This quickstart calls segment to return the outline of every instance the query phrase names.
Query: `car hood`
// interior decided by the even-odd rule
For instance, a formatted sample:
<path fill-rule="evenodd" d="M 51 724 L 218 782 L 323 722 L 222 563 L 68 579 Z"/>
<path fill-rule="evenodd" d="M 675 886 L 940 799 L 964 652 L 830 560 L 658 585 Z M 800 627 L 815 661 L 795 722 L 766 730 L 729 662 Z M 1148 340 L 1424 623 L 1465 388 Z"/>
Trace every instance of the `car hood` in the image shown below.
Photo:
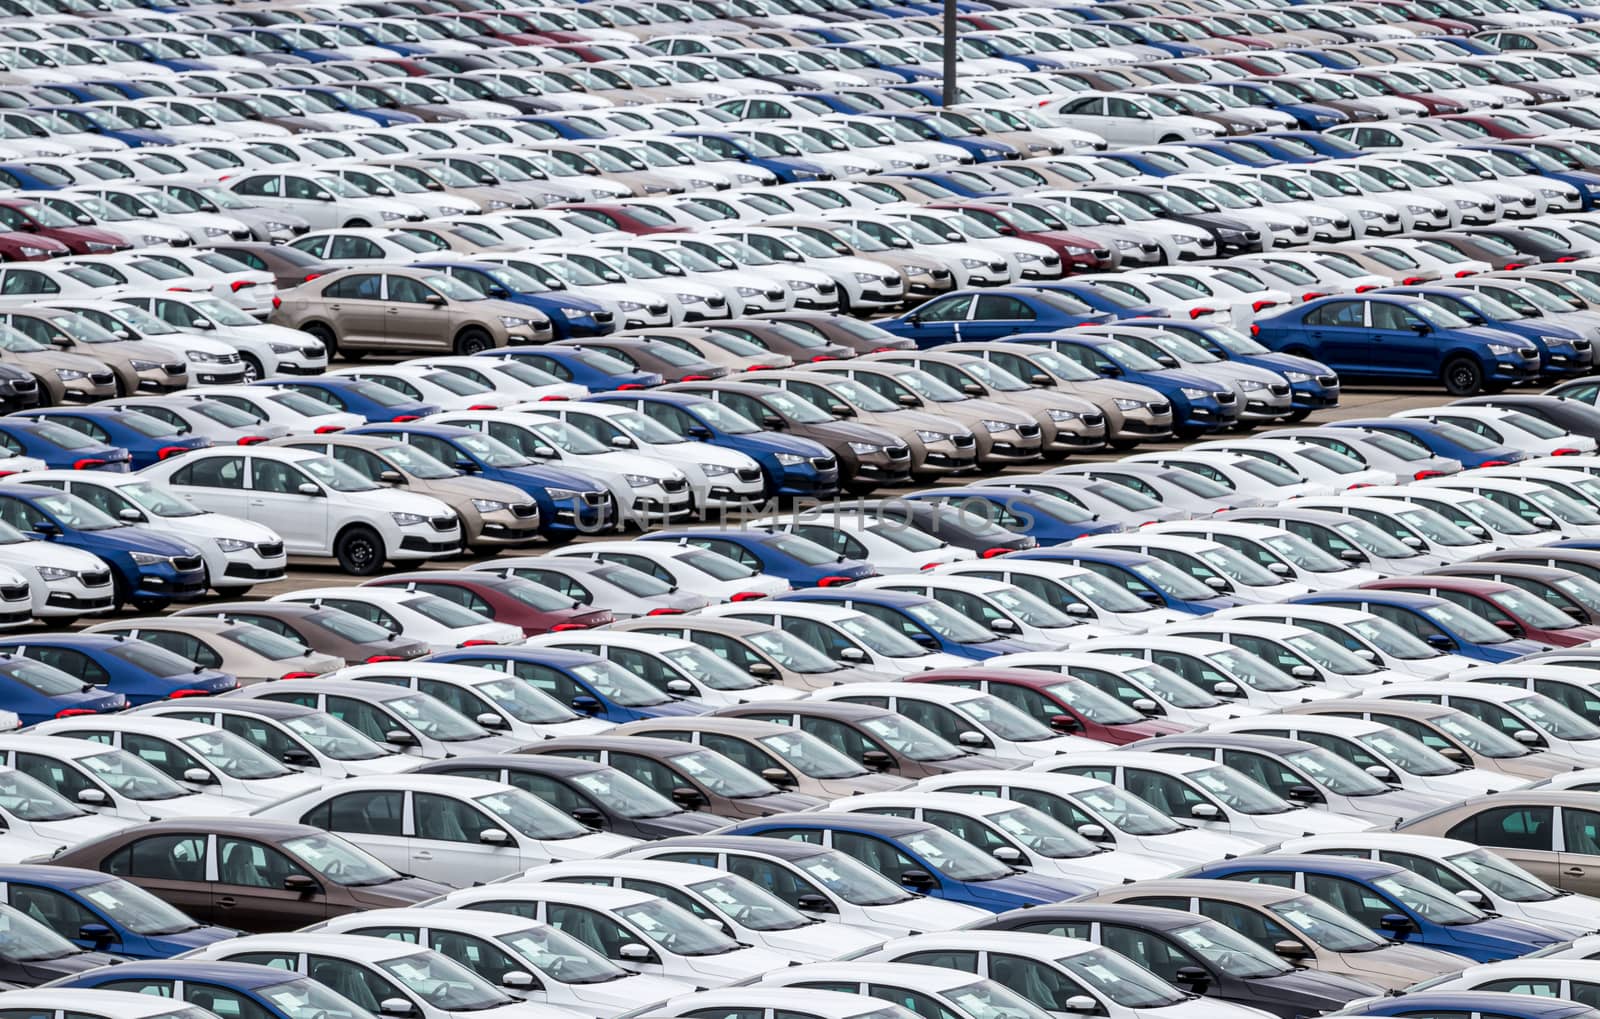
<path fill-rule="evenodd" d="M 370 908 L 386 908 L 412 905 L 447 893 L 452 889 L 443 884 L 407 875 L 396 880 L 369 886 L 347 886 L 347 892 L 352 899 Z"/>
<path fill-rule="evenodd" d="M 634 823 L 652 832 L 654 837 L 664 838 L 680 835 L 703 834 L 725 826 L 729 823 L 726 818 L 702 811 L 683 811 L 676 813 L 655 817 L 634 819 Z"/>
<path fill-rule="evenodd" d="M 258 805 L 205 793 L 195 793 L 170 799 L 147 801 L 134 801 L 135 807 L 156 819 L 202 817 L 226 817 L 243 815 L 251 812 Z"/>
<path fill-rule="evenodd" d="M 1277 814 L 1255 815 L 1248 820 L 1261 831 L 1280 832 L 1286 835 L 1340 834 L 1367 830 L 1372 826 L 1368 820 L 1347 817 L 1316 809 L 1299 808 Z"/>
<path fill-rule="evenodd" d="M 650 975 L 631 973 L 625 977 L 600 983 L 568 985 L 568 989 L 578 1000 L 572 1005 L 566 1006 L 562 1011 L 579 1011 L 586 1005 L 598 1005 L 602 1015 L 616 1014 L 636 1008 L 642 1003 L 664 1001 L 685 993 L 685 986 L 681 981 Z M 547 1009 L 539 1006 L 542 1014 Z"/>
<path fill-rule="evenodd" d="M 990 881 L 968 882 L 964 885 L 965 892 L 973 898 L 1004 902 L 1009 899 L 1020 898 L 1040 904 L 1054 903 L 1091 892 L 1096 883 L 1053 876 L 1047 877 L 1019 871 Z"/>
<path fill-rule="evenodd" d="M 1248 980 L 1252 1004 L 1258 996 L 1266 1001 L 1274 999 L 1293 1001 L 1304 1011 L 1329 1011 L 1338 1009 L 1356 998 L 1375 993 L 1375 985 L 1352 976 L 1322 972 L 1312 969 L 1295 969 L 1280 975 Z M 1315 1003 L 1305 1000 L 1309 998 L 1316 999 Z"/>
<path fill-rule="evenodd" d="M 1387 946 L 1373 951 L 1345 953 L 1335 953 L 1347 968 L 1386 988 L 1399 989 L 1419 981 L 1464 968 L 1472 964 L 1471 960 L 1440 950 L 1399 943 L 1392 943 Z"/>
<path fill-rule="evenodd" d="M 619 854 L 640 844 L 639 840 L 609 832 L 595 832 L 568 839 L 543 841 L 541 845 L 559 859 L 595 859 Z"/>
<path fill-rule="evenodd" d="M 834 960 L 872 949 L 883 943 L 882 936 L 836 922 L 823 922 L 786 930 L 761 932 L 760 937 L 766 947 L 797 959 Z"/>
<path fill-rule="evenodd" d="M 717 955 L 697 956 L 678 956 L 682 963 L 696 974 L 702 974 L 720 982 L 729 983 L 758 979 L 769 973 L 781 971 L 791 963 L 791 959 L 785 955 L 759 948 L 743 948 Z"/>
<path fill-rule="evenodd" d="M 903 926 L 914 933 L 949 930 L 965 927 L 993 916 L 993 912 L 976 907 L 931 897 L 918 897 L 900 902 L 864 907 L 868 910 L 867 921 L 892 926 Z"/>
<path fill-rule="evenodd" d="M 66 846 L 70 846 L 116 832 L 129 826 L 131 822 L 119 818 L 91 813 L 83 816 L 48 822 L 14 822 L 19 827 L 31 827 L 35 837 L 44 840 L 58 840 Z"/>
<path fill-rule="evenodd" d="M 1350 798 L 1350 807 L 1361 815 L 1384 820 L 1391 818 L 1402 820 L 1414 817 L 1443 805 L 1447 800 L 1442 796 L 1403 790 L 1394 790 L 1376 795 Z"/>
<path fill-rule="evenodd" d="M 412 770 L 417 764 L 417 758 L 404 755 L 393 754 L 364 760 L 335 762 L 335 766 L 341 767 L 353 776 L 386 775 L 394 775 Z"/>
<path fill-rule="evenodd" d="M 901 439 L 887 430 L 877 426 L 843 421 L 830 421 L 793 425 L 788 430 L 794 434 L 826 444 L 829 439 L 839 442 L 860 442 L 878 445 L 901 445 Z"/>
<path fill-rule="evenodd" d="M 658 717 L 688 716 L 705 714 L 711 710 L 709 706 L 685 700 L 675 700 L 653 705 L 648 705 L 624 709 L 651 716 Z"/>
<path fill-rule="evenodd" d="M 412 482 L 407 486 L 417 493 L 430 495 L 446 501 L 455 500 L 481 499 L 513 503 L 527 503 L 530 497 L 514 486 L 469 475 L 456 477 Z"/>
<path fill-rule="evenodd" d="M 87 951 L 50 959 L 20 962 L 12 964 L 22 972 L 12 979 L 21 979 L 25 973 L 27 983 L 33 985 L 105 966 L 114 965 L 123 961 L 120 957 L 93 951 Z"/>

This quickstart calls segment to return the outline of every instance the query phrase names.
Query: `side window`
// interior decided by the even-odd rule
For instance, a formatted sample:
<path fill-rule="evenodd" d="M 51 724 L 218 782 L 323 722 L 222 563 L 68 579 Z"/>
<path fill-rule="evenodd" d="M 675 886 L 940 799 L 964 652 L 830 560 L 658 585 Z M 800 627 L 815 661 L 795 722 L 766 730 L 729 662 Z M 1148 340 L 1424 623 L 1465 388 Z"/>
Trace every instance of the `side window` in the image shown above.
<path fill-rule="evenodd" d="M 1172 776 L 1142 769 L 1124 768 L 1125 778 L 1124 785 L 1127 791 L 1145 800 L 1162 812 L 1174 817 L 1190 817 L 1194 806 L 1208 801 L 1182 781 Z"/>
<path fill-rule="evenodd" d="M 230 489 L 243 489 L 244 457 L 232 456 L 228 457 L 208 457 L 200 458 L 186 464 L 172 475 L 172 484 L 199 487 Z"/>
<path fill-rule="evenodd" d="M 789 904 L 798 907 L 803 896 L 811 896 L 831 902 L 830 898 L 809 881 L 781 864 L 758 858 L 731 853 L 727 855 L 726 868 L 728 872 L 748 880 Z"/>
<path fill-rule="evenodd" d="M 1305 315 L 1304 324 L 1311 326 L 1358 328 L 1364 326 L 1363 302 L 1346 301 L 1344 302 L 1331 302 L 1314 309 Z"/>
<path fill-rule="evenodd" d="M 202 882 L 206 880 L 207 836 L 177 834 L 149 837 L 138 841 L 108 859 L 107 871 L 118 876 L 158 880 Z"/>
<path fill-rule="evenodd" d="M 414 795 L 413 822 L 416 838 L 461 843 L 479 843 L 481 832 L 502 827 L 480 811 L 453 797 L 418 792 Z"/>
<path fill-rule="evenodd" d="M 1517 807 L 1488 808 L 1457 824 L 1446 833 L 1447 837 L 1471 841 L 1482 846 L 1535 851 L 1554 851 L 1553 834 L 1554 829 L 1553 808 L 1533 806 Z"/>
<path fill-rule="evenodd" d="M 551 925 L 584 943 L 612 960 L 622 960 L 621 949 L 624 945 L 641 943 L 640 938 L 606 914 L 586 908 L 558 903 L 550 903 L 547 907 L 547 920 Z M 657 958 L 653 951 L 650 959 Z"/>
<path fill-rule="evenodd" d="M 1201 899 L 1198 911 L 1201 915 L 1219 922 L 1264 947 L 1270 948 L 1280 941 L 1301 941 L 1282 925 L 1262 912 L 1240 904 L 1217 900 Z"/>
<path fill-rule="evenodd" d="M 1380 894 L 1357 882 L 1331 875 L 1305 874 L 1305 892 L 1325 901 L 1360 921 L 1367 926 L 1377 930 L 1384 915 L 1401 911 L 1396 905 Z"/>
<path fill-rule="evenodd" d="M 840 831 L 835 831 L 833 839 L 833 848 L 854 858 L 896 883 L 900 883 L 906 871 L 923 869 L 919 864 L 890 844 L 872 836 Z"/>
<path fill-rule="evenodd" d="M 1562 823 L 1564 838 L 1564 853 L 1600 856 L 1600 812 L 1574 807 L 1562 807 Z"/>
<path fill-rule="evenodd" d="M 184 781 L 184 774 L 190 769 L 212 770 L 195 757 L 171 742 L 130 732 L 123 735 L 122 748 L 152 766 L 178 781 Z"/>
<path fill-rule="evenodd" d="M 336 797 L 318 806 L 302 818 L 302 822 L 334 832 L 369 835 L 403 836 L 403 793 L 399 791 L 375 791 L 350 792 Z"/>
<path fill-rule="evenodd" d="M 225 836 L 218 836 L 218 882 L 224 884 L 260 888 L 283 889 L 287 878 L 293 875 L 305 875 L 305 871 L 277 849 L 253 841 Z"/>
<path fill-rule="evenodd" d="M 10 883 L 7 888 L 8 904 L 69 940 L 79 940 L 81 928 L 86 925 L 104 923 L 103 919 L 83 906 L 73 898 L 48 888 L 22 883 Z"/>
<path fill-rule="evenodd" d="M 307 959 L 307 974 L 310 978 L 335 990 L 369 1012 L 377 1014 L 383 1001 L 391 998 L 410 999 L 389 981 L 363 966 L 338 958 L 310 955 Z"/>
<path fill-rule="evenodd" d="M 213 984 L 188 981 L 185 985 L 183 995 L 185 1001 L 207 1010 L 222 1019 L 275 1019 L 272 1013 L 258 1003 L 235 990 Z"/>

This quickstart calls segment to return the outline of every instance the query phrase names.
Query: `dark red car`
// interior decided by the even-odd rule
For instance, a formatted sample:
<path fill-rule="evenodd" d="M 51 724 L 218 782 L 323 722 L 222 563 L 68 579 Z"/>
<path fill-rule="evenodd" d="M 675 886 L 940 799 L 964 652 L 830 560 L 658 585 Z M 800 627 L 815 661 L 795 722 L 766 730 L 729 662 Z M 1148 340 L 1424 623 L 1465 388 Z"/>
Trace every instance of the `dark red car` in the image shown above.
<path fill-rule="evenodd" d="M 551 632 L 598 627 L 614 622 L 612 612 L 585 608 L 551 589 L 520 578 L 475 572 L 428 571 L 390 576 L 367 582 L 364 586 L 394 587 L 438 596 L 496 621 L 520 627 L 527 637 Z"/>
<path fill-rule="evenodd" d="M 618 204 L 590 203 L 552 204 L 548 209 L 577 212 L 611 229 L 638 235 L 685 232 L 686 228 L 676 223 L 663 214 L 652 209 Z"/>
<path fill-rule="evenodd" d="M 66 244 L 38 233 L 31 233 L 16 231 L 2 231 L 0 235 L 0 259 L 7 262 L 18 261 L 42 261 L 69 254 L 71 250 Z"/>
<path fill-rule="evenodd" d="M 64 215 L 25 197 L 0 198 L 0 231 L 47 239 L 63 245 L 73 254 L 91 254 L 128 250 L 133 246 L 121 236 L 90 226 L 80 226 Z"/>
<path fill-rule="evenodd" d="M 554 41 L 548 36 L 541 33 L 527 32 L 522 31 L 498 12 L 465 12 L 452 16 L 467 25 L 470 30 L 489 38 L 502 40 L 517 46 L 545 45 Z"/>
<path fill-rule="evenodd" d="M 1506 583 L 1442 575 L 1417 575 L 1372 581 L 1361 586 L 1370 589 L 1398 590 L 1443 598 L 1484 619 L 1514 638 L 1524 638 L 1561 647 L 1569 647 L 1600 639 L 1600 626 L 1582 624 L 1530 592 Z"/>
<path fill-rule="evenodd" d="M 922 682 L 984 690 L 1061 733 L 1076 735 L 1114 745 L 1124 745 L 1151 737 L 1192 731 L 1193 725 L 1150 718 L 1085 681 L 1065 674 L 1040 670 L 973 667 L 935 670 L 907 677 L 908 682 Z"/>
<path fill-rule="evenodd" d="M 1467 107 L 1457 100 L 1447 98 L 1428 91 L 1419 91 L 1417 85 L 1386 69 L 1376 68 L 1356 68 L 1346 73 L 1365 82 L 1384 94 L 1417 102 L 1425 107 L 1428 115 L 1463 113 L 1467 111 Z"/>
<path fill-rule="evenodd" d="M 1487 138 L 1517 140 L 1539 137 L 1549 133 L 1546 129 L 1533 129 L 1517 123 L 1499 118 L 1491 113 L 1465 113 L 1438 117 L 1437 120 L 1462 124 L 1469 129 L 1479 132 Z"/>
<path fill-rule="evenodd" d="M 1003 235 L 1036 242 L 1051 248 L 1061 259 L 1064 272 L 1091 272 L 1114 268 L 1119 260 L 1114 252 L 1098 239 L 1065 231 L 1033 229 L 1031 222 L 1021 217 L 1017 211 L 1003 206 L 978 202 L 954 201 L 930 204 L 930 208 L 960 211 Z"/>

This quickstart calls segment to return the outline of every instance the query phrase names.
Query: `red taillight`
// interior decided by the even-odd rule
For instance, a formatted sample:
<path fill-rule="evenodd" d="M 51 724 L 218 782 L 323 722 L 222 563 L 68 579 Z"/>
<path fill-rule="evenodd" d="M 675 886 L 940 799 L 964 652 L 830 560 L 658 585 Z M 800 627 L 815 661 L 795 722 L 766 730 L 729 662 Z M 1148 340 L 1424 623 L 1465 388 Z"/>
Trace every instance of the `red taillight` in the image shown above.
<path fill-rule="evenodd" d="M 1529 263 L 1514 262 L 1506 264 L 1503 268 L 1505 270 L 1512 270 L 1526 267 Z"/>
<path fill-rule="evenodd" d="M 240 280 L 233 281 L 230 285 L 232 291 L 237 292 L 243 288 L 256 286 L 258 282 L 251 280 Z"/>
<path fill-rule="evenodd" d="M 471 411 L 491 411 L 499 409 L 493 405 L 478 404 L 469 406 L 467 409 Z"/>
<path fill-rule="evenodd" d="M 996 547 L 983 550 L 979 556 L 984 559 L 990 559 L 1007 554 L 1011 550 L 1004 548 Z"/>
<path fill-rule="evenodd" d="M 100 466 L 106 465 L 107 461 L 103 459 L 95 458 L 86 458 L 75 461 L 73 465 L 73 469 L 78 470 L 85 470 Z"/>
<path fill-rule="evenodd" d="M 1460 270 L 1455 273 L 1455 278 L 1464 278 L 1476 274 L 1476 270 Z"/>
<path fill-rule="evenodd" d="M 282 302 L 281 297 L 274 295 L 271 299 L 272 307 L 275 309 L 281 308 Z"/>
<path fill-rule="evenodd" d="M 282 675 L 279 679 L 288 680 L 306 678 L 315 678 L 321 674 L 309 671 L 293 671 Z"/>
<path fill-rule="evenodd" d="M 891 352 L 904 348 L 884 346 L 884 347 L 874 348 L 873 353 L 881 352 Z"/>
<path fill-rule="evenodd" d="M 683 614 L 683 610 L 674 608 L 663 608 L 650 609 L 647 613 L 648 616 L 661 616 Z"/>
<path fill-rule="evenodd" d="M 305 275 L 302 282 L 309 282 L 319 277 L 324 274 L 320 272 L 312 272 Z"/>
<path fill-rule="evenodd" d="M 1349 491 L 1370 487 L 1374 487 L 1372 483 L 1355 483 L 1348 486 L 1346 490 Z"/>
<path fill-rule="evenodd" d="M 1215 313 L 1215 309 L 1204 307 L 1199 307 L 1195 308 L 1191 308 L 1189 312 L 1189 316 L 1192 320 L 1197 319 L 1203 315 Z"/>
<path fill-rule="evenodd" d="M 415 421 L 419 419 L 419 415 L 407 415 L 403 414 L 392 417 L 392 422 L 397 423 L 402 423 Z"/>
<path fill-rule="evenodd" d="M 368 664 L 373 664 L 400 661 L 405 660 L 399 656 L 389 655 L 373 655 L 364 660 Z"/>
<path fill-rule="evenodd" d="M 55 718 L 64 718 L 91 715 L 97 714 L 97 712 L 91 709 L 75 708 L 67 708 L 56 713 Z"/>
<path fill-rule="evenodd" d="M 1258 313 L 1267 308 L 1276 306 L 1278 302 L 1271 300 L 1260 300 L 1253 302 L 1252 307 L 1253 311 Z"/>
<path fill-rule="evenodd" d="M 551 632 L 565 632 L 590 629 L 588 624 L 567 622 L 554 625 L 551 628 Z"/>
<path fill-rule="evenodd" d="M 1410 276 L 1402 279 L 1402 285 L 1408 286 L 1417 285 L 1426 281 L 1423 277 Z"/>
<path fill-rule="evenodd" d="M 1581 451 L 1577 449 L 1568 447 L 1564 447 L 1555 450 L 1551 453 L 1554 456 L 1579 455 Z"/>
<path fill-rule="evenodd" d="M 832 355 L 821 354 L 823 355 L 816 355 L 810 358 L 810 362 L 815 363 L 835 360 L 839 359 Z"/>
<path fill-rule="evenodd" d="M 1424 480 L 1429 478 L 1445 476 L 1443 472 L 1434 470 L 1422 470 L 1414 473 L 1414 480 Z"/>
<path fill-rule="evenodd" d="M 1576 261 L 1575 256 L 1562 256 L 1554 260 L 1558 263 L 1567 263 Z"/>
<path fill-rule="evenodd" d="M 1477 465 L 1479 469 L 1509 465 L 1510 461 L 1496 460 L 1490 460 Z"/>
<path fill-rule="evenodd" d="M 343 430 L 343 426 L 327 425 L 317 427 L 314 431 L 317 434 L 329 434 L 339 432 Z"/>
<path fill-rule="evenodd" d="M 922 564 L 919 568 L 919 570 L 924 571 L 930 570 L 935 568 L 942 564 L 935 562 Z"/>
<path fill-rule="evenodd" d="M 1354 289 L 1356 293 L 1364 293 L 1373 290 L 1378 289 L 1377 285 L 1367 284 L 1358 286 Z"/>
<path fill-rule="evenodd" d="M 754 365 L 750 365 L 745 368 L 745 372 L 752 372 L 766 370 L 774 370 L 777 366 L 756 364 Z M 879 348 L 882 349 L 889 349 L 887 348 Z"/>
<path fill-rule="evenodd" d="M 238 439 L 237 444 L 247 446 L 261 443 L 267 441 L 267 437 L 263 436 L 253 435 L 251 436 L 245 436 Z"/>
<path fill-rule="evenodd" d="M 169 446 L 161 448 L 158 452 L 158 459 L 163 460 L 176 455 L 189 451 L 189 447 L 177 446 Z"/>
<path fill-rule="evenodd" d="M 645 388 L 642 384 L 627 383 L 619 385 L 616 387 L 618 391 L 641 390 Z"/>
<path fill-rule="evenodd" d="M 458 648 L 462 648 L 480 646 L 492 646 L 497 644 L 496 641 L 485 639 L 468 639 L 458 644 Z"/>
<path fill-rule="evenodd" d="M 835 575 L 821 577 L 817 582 L 817 586 L 823 588 L 843 585 L 852 582 L 853 578 Z"/>
<path fill-rule="evenodd" d="M 700 374 L 690 374 L 682 377 L 681 381 L 687 382 L 690 381 L 709 381 L 711 377 Z"/>
<path fill-rule="evenodd" d="M 1250 326 L 1250 335 L 1254 337 L 1258 337 L 1261 331 L 1259 325 L 1252 323 Z"/>
<path fill-rule="evenodd" d="M 539 398 L 539 402 L 552 402 L 565 401 L 569 400 L 569 397 L 562 395 L 547 395 Z"/>
<path fill-rule="evenodd" d="M 737 592 L 730 597 L 730 602 L 744 602 L 762 599 L 767 596 L 762 592 L 756 592 L 746 591 L 744 592 Z"/>
<path fill-rule="evenodd" d="M 204 696 L 208 696 L 211 692 L 197 689 L 181 689 L 172 692 L 168 695 L 169 699 L 177 699 L 189 697 Z"/>
<path fill-rule="evenodd" d="M 1302 295 L 1302 301 L 1309 301 L 1323 297 L 1328 295 L 1318 292 L 1307 292 Z"/>

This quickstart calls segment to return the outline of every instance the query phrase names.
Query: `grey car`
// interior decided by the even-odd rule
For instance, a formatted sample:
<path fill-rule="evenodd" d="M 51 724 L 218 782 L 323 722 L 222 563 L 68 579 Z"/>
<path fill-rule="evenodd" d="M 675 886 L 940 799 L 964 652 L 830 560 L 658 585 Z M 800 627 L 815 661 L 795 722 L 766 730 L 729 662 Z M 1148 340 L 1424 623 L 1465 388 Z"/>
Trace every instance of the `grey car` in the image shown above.
<path fill-rule="evenodd" d="M 467 569 L 529 580 L 567 596 L 582 606 L 608 610 L 619 620 L 642 616 L 690 613 L 714 603 L 714 599 L 679 589 L 651 575 L 622 564 L 567 557 L 530 556 L 500 558 L 478 563 Z"/>

